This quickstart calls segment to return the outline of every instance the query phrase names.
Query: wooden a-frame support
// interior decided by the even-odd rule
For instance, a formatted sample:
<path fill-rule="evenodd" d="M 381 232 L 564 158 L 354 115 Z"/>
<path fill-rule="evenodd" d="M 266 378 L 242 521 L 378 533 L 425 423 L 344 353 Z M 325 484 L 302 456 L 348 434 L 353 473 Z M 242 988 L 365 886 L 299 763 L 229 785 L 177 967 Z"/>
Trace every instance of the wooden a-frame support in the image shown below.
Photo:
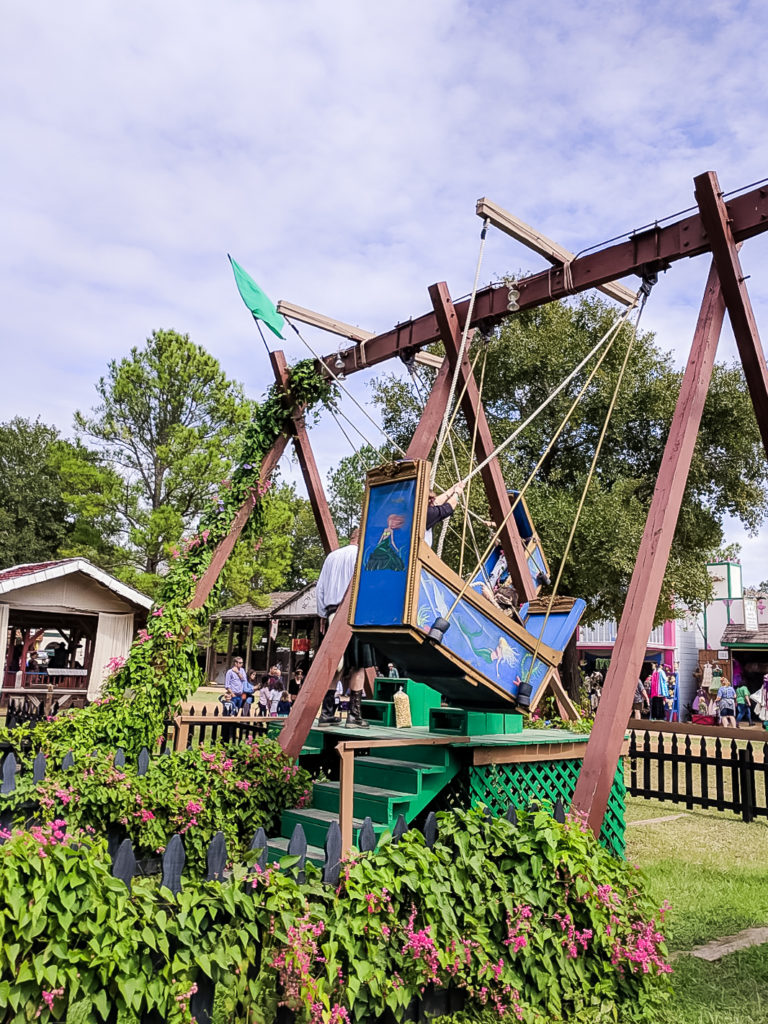
<path fill-rule="evenodd" d="M 699 213 L 669 224 L 633 234 L 629 239 L 570 261 L 566 266 L 530 276 L 518 282 L 520 309 L 529 308 L 595 287 L 631 273 L 666 269 L 673 261 L 711 251 L 713 261 L 690 354 L 600 704 L 572 805 L 574 810 L 585 815 L 595 834 L 599 834 L 618 760 L 635 687 L 658 601 L 712 370 L 725 308 L 729 314 L 763 442 L 768 454 L 768 371 L 738 257 L 738 243 L 768 229 L 768 190 L 760 186 L 725 203 L 715 174 L 709 172 L 694 179 Z M 441 339 L 449 356 L 439 371 L 407 456 L 426 459 L 435 440 L 450 390 L 449 368 L 458 356 L 457 332 L 469 309 L 466 300 L 454 308 L 443 284 L 430 289 L 433 311 L 379 335 L 368 337 L 358 347 L 324 357 L 320 362 L 330 367 L 341 354 L 347 374 L 396 356 L 405 356 Z M 280 738 L 284 750 L 297 757 L 351 633 L 347 624 L 349 593 L 331 624 Z M 207 597 L 255 502 L 250 497 L 242 506 L 227 537 L 219 544 L 208 571 L 200 580 L 191 607 L 200 607 Z M 506 286 L 492 286 L 478 293 L 471 326 L 493 327 L 507 315 Z M 495 520 L 499 523 L 509 505 L 503 482 L 493 478 L 492 463 L 484 479 Z M 462 404 L 471 429 L 477 417 L 479 439 L 487 422 L 477 399 L 476 384 L 470 379 Z M 503 538 L 513 577 L 528 592 L 512 535 Z M 264 459 L 259 482 L 267 480 L 288 442 L 281 436 Z M 461 383 L 472 371 L 461 367 Z"/>

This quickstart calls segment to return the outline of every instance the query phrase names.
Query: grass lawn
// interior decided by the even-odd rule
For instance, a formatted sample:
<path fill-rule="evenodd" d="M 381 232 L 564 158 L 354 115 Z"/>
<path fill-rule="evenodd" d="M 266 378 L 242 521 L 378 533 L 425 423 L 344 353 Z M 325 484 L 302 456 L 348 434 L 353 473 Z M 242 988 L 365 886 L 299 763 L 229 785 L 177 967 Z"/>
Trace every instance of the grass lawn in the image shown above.
<path fill-rule="evenodd" d="M 768 926 L 768 821 L 760 820 L 745 825 L 735 814 L 706 810 L 689 811 L 670 803 L 628 798 L 627 821 L 636 822 L 681 813 L 683 817 L 653 824 L 630 824 L 627 830 L 627 859 L 642 869 L 651 895 L 659 903 L 667 898 L 673 906 L 666 920 L 670 949 L 681 953 L 715 938 L 730 935 L 750 926 Z M 672 978 L 674 997 L 660 1020 L 667 1024 L 764 1024 L 768 1021 L 768 946 L 764 945 L 737 952 L 712 963 L 681 954 L 675 958 Z"/>

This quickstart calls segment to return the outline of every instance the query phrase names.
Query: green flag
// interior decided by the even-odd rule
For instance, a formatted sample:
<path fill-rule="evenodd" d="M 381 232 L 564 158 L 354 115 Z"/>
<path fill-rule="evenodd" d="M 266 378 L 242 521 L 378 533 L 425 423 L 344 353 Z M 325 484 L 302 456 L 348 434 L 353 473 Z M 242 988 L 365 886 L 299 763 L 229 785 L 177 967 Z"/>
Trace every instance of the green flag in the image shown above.
<path fill-rule="evenodd" d="M 256 283 L 239 265 L 232 257 L 228 255 L 233 271 L 237 287 L 244 302 L 256 320 L 262 320 L 276 336 L 284 340 L 281 332 L 284 322 L 283 318 L 267 295 L 262 291 Z"/>

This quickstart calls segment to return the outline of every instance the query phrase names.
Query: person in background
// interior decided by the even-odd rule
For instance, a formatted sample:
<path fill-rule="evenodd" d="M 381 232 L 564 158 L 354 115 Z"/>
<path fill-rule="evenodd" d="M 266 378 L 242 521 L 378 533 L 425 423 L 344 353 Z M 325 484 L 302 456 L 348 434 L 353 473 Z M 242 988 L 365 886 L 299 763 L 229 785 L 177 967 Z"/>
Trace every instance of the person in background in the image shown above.
<path fill-rule="evenodd" d="M 236 714 L 235 704 L 233 698 L 234 696 L 230 690 L 225 688 L 224 694 L 218 699 L 222 705 L 222 712 L 224 717 L 230 717 Z"/>
<path fill-rule="evenodd" d="M 288 690 L 291 702 L 295 700 L 299 693 L 303 684 L 304 674 L 303 670 L 299 668 L 300 669 L 296 669 L 289 683 Z"/>
<path fill-rule="evenodd" d="M 57 668 L 67 668 L 67 649 L 64 642 L 60 642 L 57 644 L 50 663 L 50 667 Z"/>
<path fill-rule="evenodd" d="M 438 496 L 432 491 L 430 492 L 426 518 L 426 525 L 425 540 L 432 547 L 433 527 L 440 522 L 452 516 L 457 506 L 459 496 L 464 490 L 464 484 L 460 481 L 447 491 Z"/>
<path fill-rule="evenodd" d="M 669 691 L 667 681 L 667 677 L 662 667 L 658 666 L 653 671 L 650 678 L 650 719 L 663 721 L 665 718 L 665 702 L 669 695 Z"/>
<path fill-rule="evenodd" d="M 282 717 L 287 716 L 290 712 L 292 703 L 290 694 L 288 691 L 284 691 L 281 696 L 277 708 L 277 714 Z"/>
<path fill-rule="evenodd" d="M 740 727 L 740 723 L 745 720 L 750 727 L 752 723 L 750 697 L 748 687 L 742 682 L 740 686 L 736 688 L 736 694 L 737 728 Z"/>
<path fill-rule="evenodd" d="M 233 696 L 233 701 L 238 712 L 244 703 L 244 684 L 248 680 L 243 666 L 243 659 L 240 657 L 234 657 L 231 668 L 227 672 L 225 679 L 225 688 L 229 690 Z"/>
<path fill-rule="evenodd" d="M 638 719 L 642 718 L 642 712 L 643 708 L 649 705 L 649 699 L 648 694 L 641 680 L 638 680 L 633 700 L 632 717 Z"/>
<path fill-rule="evenodd" d="M 363 643 L 353 634 L 323 699 L 318 725 L 334 725 L 340 723 L 340 717 L 335 714 L 335 686 L 345 673 L 349 673 L 350 707 L 347 717 L 347 725 L 367 729 L 368 724 L 362 716 L 362 699 L 366 669 L 376 665 L 376 653 L 371 645 Z M 353 576 L 358 550 L 359 530 L 356 526 L 351 532 L 349 544 L 331 552 L 324 561 L 316 587 L 317 614 L 330 623 L 348 588 Z"/>
<path fill-rule="evenodd" d="M 388 665 L 388 678 L 399 678 L 399 673 L 397 668 L 391 661 Z"/>
<path fill-rule="evenodd" d="M 274 675 L 270 675 L 269 687 L 267 692 L 269 703 L 269 715 L 273 717 L 278 716 L 278 708 L 283 692 L 279 679 L 276 680 Z"/>
<path fill-rule="evenodd" d="M 264 676 L 261 681 L 258 699 L 258 717 L 265 717 L 269 714 L 270 700 L 270 680 L 269 676 Z"/>
<path fill-rule="evenodd" d="M 716 699 L 718 707 L 721 723 L 724 727 L 736 728 L 736 691 L 730 684 L 726 676 L 723 675 Z"/>

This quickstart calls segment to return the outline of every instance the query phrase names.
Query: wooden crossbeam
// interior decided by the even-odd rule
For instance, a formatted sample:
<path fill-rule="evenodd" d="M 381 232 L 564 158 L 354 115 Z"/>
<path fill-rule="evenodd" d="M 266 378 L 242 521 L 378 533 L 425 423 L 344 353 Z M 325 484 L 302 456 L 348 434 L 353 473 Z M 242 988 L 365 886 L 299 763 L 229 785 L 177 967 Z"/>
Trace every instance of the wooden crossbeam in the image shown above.
<path fill-rule="evenodd" d="M 700 212 L 681 219 L 634 233 L 623 241 L 588 253 L 575 259 L 569 266 L 571 281 L 566 287 L 563 268 L 554 268 L 524 278 L 516 283 L 520 294 L 517 305 L 522 310 L 608 283 L 631 274 L 641 273 L 644 267 L 663 269 L 676 260 L 699 255 L 710 250 L 711 246 Z M 414 347 L 419 348 L 439 340 L 439 327 L 433 310 L 371 338 L 365 344 L 365 366 L 375 365 Z M 726 207 L 733 241 L 740 242 L 768 230 L 768 187 L 759 187 L 727 200 Z M 471 326 L 495 326 L 508 316 L 506 286 L 494 285 L 481 290 L 477 293 Z M 364 368 L 359 354 L 354 348 L 343 352 L 346 375 Z M 459 323 L 463 327 L 469 307 L 469 299 L 455 305 Z M 336 357 L 335 352 L 321 360 L 331 368 Z"/>
<path fill-rule="evenodd" d="M 569 263 L 575 259 L 574 253 L 541 233 L 488 198 L 482 198 L 477 201 L 476 212 L 478 216 L 489 221 L 493 226 L 522 243 L 552 263 L 562 265 Z M 612 282 L 598 286 L 598 290 L 627 306 L 632 305 L 635 300 L 635 292 L 626 286 L 616 282 Z"/>

